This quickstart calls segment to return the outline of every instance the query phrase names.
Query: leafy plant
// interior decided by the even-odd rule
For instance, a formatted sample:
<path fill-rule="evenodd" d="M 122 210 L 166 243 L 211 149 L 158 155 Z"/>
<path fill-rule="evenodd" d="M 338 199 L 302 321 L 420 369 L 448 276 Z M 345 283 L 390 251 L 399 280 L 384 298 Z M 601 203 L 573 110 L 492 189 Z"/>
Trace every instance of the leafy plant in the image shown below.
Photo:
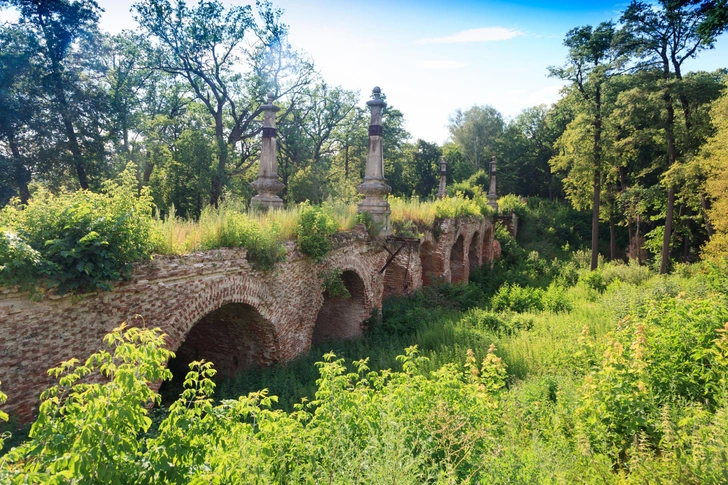
<path fill-rule="evenodd" d="M 44 280 L 62 294 L 73 290 L 110 289 L 109 282 L 131 277 L 132 262 L 149 258 L 151 251 L 151 199 L 145 190 L 138 196 L 134 168 L 131 164 L 121 175 L 119 181 L 106 181 L 102 194 L 83 191 L 55 195 L 40 189 L 25 207 L 17 202 L 5 207 L 0 213 L 0 225 L 6 228 L 0 242 L 1 284 L 28 284 L 32 281 Z"/>
<path fill-rule="evenodd" d="M 336 230 L 336 225 L 334 221 L 322 208 L 313 206 L 307 206 L 302 210 L 297 229 L 297 240 L 298 248 L 304 253 L 316 261 L 322 261 L 331 249 L 331 242 L 330 237 Z"/>
<path fill-rule="evenodd" d="M 330 268 L 332 269 L 323 270 L 318 274 L 319 278 L 322 282 L 322 287 L 324 291 L 328 296 L 342 298 L 346 299 L 352 297 L 346 286 L 342 277 L 343 271 L 341 268 Z"/>

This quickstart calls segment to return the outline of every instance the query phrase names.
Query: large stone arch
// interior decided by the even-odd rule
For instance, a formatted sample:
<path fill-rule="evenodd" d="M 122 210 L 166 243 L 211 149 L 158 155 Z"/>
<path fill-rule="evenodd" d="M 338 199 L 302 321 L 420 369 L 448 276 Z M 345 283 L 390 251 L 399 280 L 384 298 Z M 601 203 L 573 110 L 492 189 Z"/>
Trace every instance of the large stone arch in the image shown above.
<path fill-rule="evenodd" d="M 221 375 L 231 375 L 240 369 L 257 365 L 268 365 L 280 359 L 277 333 L 272 312 L 273 305 L 272 298 L 261 284 L 249 278 L 237 276 L 206 282 L 203 288 L 194 288 L 198 292 L 188 305 L 183 306 L 172 320 L 168 329 L 168 343 L 178 356 L 169 363 L 173 373 L 185 372 L 190 361 L 203 359 L 213 362 Z"/>
<path fill-rule="evenodd" d="M 481 231 L 476 231 L 471 238 L 468 251 L 468 256 L 469 272 L 473 271 L 480 267 L 482 263 L 482 245 L 483 241 L 481 237 Z"/>
<path fill-rule="evenodd" d="M 344 269 L 341 276 L 345 287 L 349 293 L 349 297 L 333 296 L 324 292 L 323 304 L 319 310 L 312 332 L 312 345 L 320 345 L 330 341 L 352 339 L 363 335 L 363 322 L 370 314 L 370 302 L 365 279 L 355 269 Z"/>
<path fill-rule="evenodd" d="M 464 240 L 465 240 L 463 235 L 459 234 L 450 251 L 450 280 L 452 284 L 467 282 L 468 270 L 465 259 Z"/>

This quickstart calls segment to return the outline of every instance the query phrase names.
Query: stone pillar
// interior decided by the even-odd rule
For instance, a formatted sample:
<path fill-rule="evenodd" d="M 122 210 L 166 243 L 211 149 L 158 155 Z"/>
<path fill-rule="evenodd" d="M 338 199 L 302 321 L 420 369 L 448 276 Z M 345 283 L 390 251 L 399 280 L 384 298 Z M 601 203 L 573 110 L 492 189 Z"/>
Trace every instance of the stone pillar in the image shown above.
<path fill-rule="evenodd" d="M 258 193 L 251 199 L 251 205 L 265 209 L 278 208 L 283 207 L 283 200 L 275 194 L 279 192 L 286 186 L 278 180 L 276 146 L 276 112 L 281 109 L 273 104 L 274 97 L 274 93 L 270 93 L 266 96 L 268 102 L 261 107 L 264 113 L 260 162 L 258 177 L 251 185 Z"/>
<path fill-rule="evenodd" d="M 385 198 L 391 189 L 386 183 L 383 173 L 382 126 L 382 109 L 386 106 L 386 102 L 381 99 L 381 90 L 378 86 L 372 90 L 372 99 L 366 102 L 371 112 L 371 120 L 369 130 L 369 141 L 364 181 L 357 186 L 357 191 L 366 197 L 358 205 L 358 212 L 365 212 L 370 214 L 375 225 L 380 228 L 378 236 L 386 236 L 391 234 L 390 219 L 390 206 Z"/>
<path fill-rule="evenodd" d="M 487 197 L 488 201 L 488 205 L 492 208 L 497 212 L 498 210 L 497 198 L 496 187 L 496 157 L 493 155 L 490 164 L 490 184 L 489 191 Z"/>
<path fill-rule="evenodd" d="M 440 180 L 439 189 L 437 194 L 437 198 L 440 199 L 444 198 L 447 194 L 446 189 L 446 172 L 447 162 L 443 157 L 440 162 Z"/>

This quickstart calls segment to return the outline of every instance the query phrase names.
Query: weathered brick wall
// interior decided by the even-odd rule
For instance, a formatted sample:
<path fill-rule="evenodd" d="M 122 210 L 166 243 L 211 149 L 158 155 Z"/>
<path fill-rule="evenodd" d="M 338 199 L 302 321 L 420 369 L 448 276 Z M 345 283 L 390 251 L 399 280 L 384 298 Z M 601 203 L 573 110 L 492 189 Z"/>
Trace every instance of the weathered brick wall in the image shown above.
<path fill-rule="evenodd" d="M 431 282 L 425 271 L 431 271 L 435 279 L 452 280 L 452 249 L 461 236 L 463 249 L 455 255 L 455 264 L 463 269 L 459 279 L 466 282 L 471 269 L 493 255 L 493 232 L 490 220 L 445 220 L 434 234 L 426 231 L 419 245 L 414 244 L 408 255 L 404 249 L 384 273 L 380 272 L 389 256 L 381 240 L 370 240 L 361 226 L 337 236 L 333 250 L 322 263 L 315 263 L 298 252 L 292 243 L 287 243 L 287 259 L 270 272 L 257 271 L 250 266 L 242 249 L 221 249 L 181 256 L 157 257 L 152 261 L 138 264 L 130 281 L 117 284 L 113 291 L 63 296 L 45 294 L 34 299 L 11 288 L 0 288 L 0 380 L 9 400 L 3 409 L 26 420 L 34 415 L 40 393 L 50 382 L 46 370 L 72 357 L 85 358 L 103 346 L 102 337 L 122 322 L 161 328 L 166 335 L 169 348 L 180 351 L 184 359 L 209 358 L 227 373 L 248 365 L 287 361 L 310 348 L 316 323 L 321 339 L 354 337 L 362 333 L 362 324 L 373 308 L 380 308 L 383 296 L 408 293 Z M 353 297 L 347 302 L 326 301 L 318 274 L 325 268 L 341 268 Z M 188 337 L 188 345 L 180 348 Z"/>

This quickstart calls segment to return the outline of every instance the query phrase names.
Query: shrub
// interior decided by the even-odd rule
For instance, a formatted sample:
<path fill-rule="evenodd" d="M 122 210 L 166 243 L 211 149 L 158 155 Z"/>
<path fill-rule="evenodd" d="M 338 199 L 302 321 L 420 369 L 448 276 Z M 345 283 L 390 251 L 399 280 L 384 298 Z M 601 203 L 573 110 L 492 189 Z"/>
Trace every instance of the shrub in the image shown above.
<path fill-rule="evenodd" d="M 586 286 L 599 292 L 603 292 L 607 286 L 600 268 L 592 271 L 586 271 L 581 275 L 580 279 Z"/>
<path fill-rule="evenodd" d="M 435 216 L 436 219 L 449 219 L 472 216 L 481 216 L 481 208 L 475 201 L 465 198 L 460 192 L 454 197 L 445 197 L 434 202 Z"/>
<path fill-rule="evenodd" d="M 572 308 L 571 304 L 566 294 L 566 289 L 562 286 L 554 282 L 553 282 L 543 294 L 543 305 L 544 309 L 555 313 L 569 312 Z"/>
<path fill-rule="evenodd" d="M 318 275 L 322 282 L 322 289 L 330 297 L 348 298 L 352 297 L 342 278 L 343 270 L 340 268 L 330 268 L 332 269 L 322 271 Z"/>
<path fill-rule="evenodd" d="M 539 288 L 527 287 L 523 287 L 517 284 L 504 284 L 491 299 L 491 306 L 493 310 L 498 311 L 510 310 L 515 312 L 538 311 L 543 310 L 544 305 L 543 300 L 544 291 Z"/>
<path fill-rule="evenodd" d="M 137 197 L 137 182 L 131 164 L 121 175 L 118 182 L 108 180 L 100 194 L 83 190 L 55 195 L 40 189 L 24 208 L 17 203 L 6 206 L 0 213 L 0 225 L 7 228 L 0 244 L 1 284 L 15 284 L 44 279 L 61 294 L 74 290 L 111 289 L 109 282 L 131 277 L 132 262 L 149 258 L 151 251 L 151 199 L 145 190 Z M 29 258 L 28 264 L 17 261 L 21 258 Z"/>
<path fill-rule="evenodd" d="M 635 260 L 631 260 L 628 265 L 621 262 L 613 262 L 605 263 L 600 270 L 606 286 L 616 280 L 635 285 L 640 285 L 649 279 L 652 274 L 649 268 L 641 265 Z"/>
<path fill-rule="evenodd" d="M 297 242 L 299 250 L 316 261 L 322 261 L 331 248 L 330 236 L 336 231 L 336 222 L 322 208 L 313 206 L 307 206 L 301 211 L 301 215 L 297 227 Z"/>
<path fill-rule="evenodd" d="M 521 201 L 521 198 L 513 194 L 508 194 L 503 196 L 498 199 L 498 206 L 500 214 L 509 214 L 514 211 L 519 218 L 525 218 L 527 214 L 527 205 Z"/>

